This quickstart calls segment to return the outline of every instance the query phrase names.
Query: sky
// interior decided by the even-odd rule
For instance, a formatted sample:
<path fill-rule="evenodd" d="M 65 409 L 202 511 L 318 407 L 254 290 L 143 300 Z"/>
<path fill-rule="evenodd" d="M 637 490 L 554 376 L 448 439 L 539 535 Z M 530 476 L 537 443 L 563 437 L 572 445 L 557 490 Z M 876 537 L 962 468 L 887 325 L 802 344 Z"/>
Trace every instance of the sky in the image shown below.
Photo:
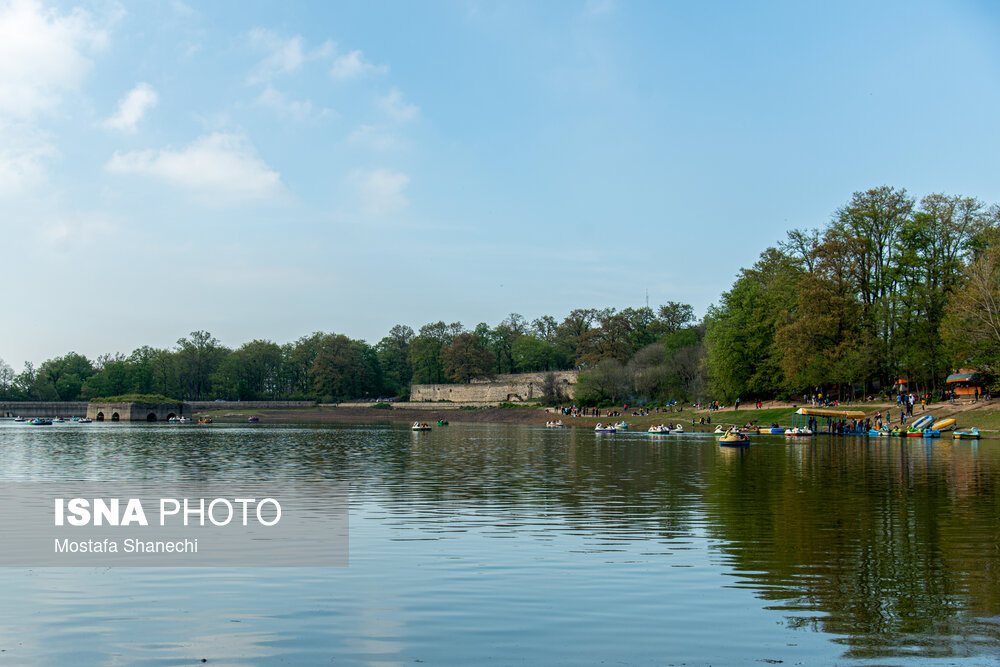
<path fill-rule="evenodd" d="M 680 300 L 702 315 L 745 267 L 793 228 L 821 227 L 857 191 L 890 184 L 918 198 L 936 191 L 1000 203 L 1000 6 L 987 2 L 627 2 L 618 0 L 382 2 L 56 2 L 0 0 L 0 243 L 5 303 L 0 315 L 0 357 L 16 369 L 73 351 L 95 358 L 147 345 L 169 348 L 193 330 L 207 330 L 231 348 L 257 338 L 286 343 L 319 330 L 376 342 L 396 323 L 417 328 L 435 321 L 497 324 L 509 314 L 562 318 L 574 308 L 636 307 Z"/>

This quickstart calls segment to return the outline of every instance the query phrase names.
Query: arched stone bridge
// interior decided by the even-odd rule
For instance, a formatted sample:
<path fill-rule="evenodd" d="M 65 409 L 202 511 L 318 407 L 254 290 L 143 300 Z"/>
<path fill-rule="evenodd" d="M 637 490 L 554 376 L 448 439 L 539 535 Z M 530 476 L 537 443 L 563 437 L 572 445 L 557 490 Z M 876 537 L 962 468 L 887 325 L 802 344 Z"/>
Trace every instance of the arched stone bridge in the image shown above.
<path fill-rule="evenodd" d="M 132 402 L 108 402 L 106 403 L 89 403 L 87 407 L 87 417 L 97 422 L 104 421 L 112 421 L 151 422 L 166 421 L 173 417 L 181 417 L 192 418 L 192 412 L 189 406 L 183 403 L 154 403 Z"/>

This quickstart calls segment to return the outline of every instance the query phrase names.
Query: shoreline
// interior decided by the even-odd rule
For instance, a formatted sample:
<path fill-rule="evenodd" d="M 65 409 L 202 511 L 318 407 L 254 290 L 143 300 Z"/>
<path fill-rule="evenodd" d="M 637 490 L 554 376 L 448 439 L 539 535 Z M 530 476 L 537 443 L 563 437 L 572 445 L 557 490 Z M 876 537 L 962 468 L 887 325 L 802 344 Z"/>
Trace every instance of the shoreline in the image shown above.
<path fill-rule="evenodd" d="M 761 424 L 776 422 L 786 427 L 791 426 L 791 414 L 799 407 L 791 403 L 767 402 L 761 410 L 751 406 L 734 410 L 732 406 L 713 411 L 686 407 L 676 411 L 665 411 L 634 417 L 628 409 L 620 417 L 588 416 L 575 417 L 563 415 L 551 408 L 529 406 L 508 408 L 490 407 L 475 408 L 450 406 L 432 407 L 425 405 L 418 408 L 397 407 L 381 409 L 356 405 L 274 409 L 263 408 L 200 410 L 197 414 L 222 422 L 244 421 L 252 415 L 267 423 L 401 423 L 426 422 L 433 425 L 439 420 L 447 420 L 451 423 L 488 423 L 544 426 L 547 421 L 562 420 L 567 427 L 585 427 L 591 429 L 599 422 L 624 420 L 639 429 L 662 423 L 678 423 L 695 432 L 713 431 L 717 425 L 740 425 L 752 420 Z M 976 426 L 984 433 L 993 434 L 1000 433 L 1000 402 L 981 400 L 977 403 L 964 404 L 935 403 L 922 410 L 916 405 L 911 420 L 925 414 L 933 414 L 937 419 L 956 418 L 958 429 Z M 865 403 L 860 405 L 840 406 L 831 409 L 864 411 L 870 417 L 876 412 L 890 410 L 896 415 L 899 409 L 892 403 Z M 711 424 L 697 424 L 698 419 L 711 418 Z"/>

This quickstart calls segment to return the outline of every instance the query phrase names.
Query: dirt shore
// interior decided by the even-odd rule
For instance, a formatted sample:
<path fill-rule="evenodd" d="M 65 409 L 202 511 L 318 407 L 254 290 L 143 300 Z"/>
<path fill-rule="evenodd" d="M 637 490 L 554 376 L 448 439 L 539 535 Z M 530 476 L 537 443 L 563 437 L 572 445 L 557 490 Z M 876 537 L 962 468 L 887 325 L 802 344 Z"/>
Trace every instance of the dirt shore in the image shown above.
<path fill-rule="evenodd" d="M 608 417 L 603 410 L 601 416 L 571 417 L 542 407 L 488 408 L 455 408 L 444 404 L 438 409 L 396 407 L 389 409 L 354 406 L 325 406 L 309 408 L 283 409 L 210 410 L 199 412 L 221 422 L 239 422 L 254 414 L 266 423 L 411 423 L 418 421 L 434 424 L 439 420 L 447 420 L 451 423 L 483 423 L 544 425 L 547 421 L 561 419 L 566 425 L 592 428 L 598 422 L 613 422 L 623 418 L 637 429 L 660 423 L 680 423 L 690 430 L 695 421 L 694 430 L 710 430 L 720 423 L 769 423 L 775 420 L 784 426 L 790 426 L 792 411 L 800 406 L 790 403 L 768 401 L 758 410 L 752 405 L 744 405 L 737 411 L 732 406 L 711 412 L 689 407 L 652 413 L 644 416 L 632 416 L 632 410 L 622 411 L 622 417 Z M 956 404 L 936 403 L 925 409 L 939 418 L 955 417 L 961 427 L 975 425 L 985 432 L 1000 429 L 1000 402 L 981 400 L 977 403 L 963 402 Z M 899 410 L 894 403 L 867 403 L 839 406 L 834 409 L 861 410 L 872 417 L 876 411 Z M 926 412 L 918 405 L 914 408 L 914 418 Z M 700 425 L 697 421 L 711 418 L 711 425 Z"/>

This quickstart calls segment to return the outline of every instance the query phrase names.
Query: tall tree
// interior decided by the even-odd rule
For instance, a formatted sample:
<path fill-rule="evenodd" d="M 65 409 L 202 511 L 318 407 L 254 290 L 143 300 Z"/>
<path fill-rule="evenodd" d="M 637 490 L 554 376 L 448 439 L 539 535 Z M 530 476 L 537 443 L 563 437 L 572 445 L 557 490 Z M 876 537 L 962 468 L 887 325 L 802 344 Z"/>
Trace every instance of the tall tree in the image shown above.
<path fill-rule="evenodd" d="M 378 367 L 377 356 L 371 348 L 362 341 L 351 340 L 347 336 L 330 334 L 323 336 L 318 346 L 317 354 L 310 371 L 315 393 L 324 400 L 340 401 L 374 396 L 380 394 L 380 371 Z"/>
<path fill-rule="evenodd" d="M 191 400 L 203 400 L 211 398 L 211 378 L 230 351 L 208 332 L 199 330 L 191 333 L 189 337 L 178 339 L 176 354 L 180 374 L 184 381 L 184 398 Z"/>
<path fill-rule="evenodd" d="M 775 331 L 781 314 L 794 309 L 798 283 L 802 274 L 800 263 L 775 248 L 768 248 L 751 269 L 744 269 L 731 290 L 723 294 L 720 304 L 711 308 L 707 320 L 706 336 L 708 373 L 712 389 L 726 401 L 749 395 L 759 396 L 772 395 L 785 389 L 781 369 L 781 350 L 775 341 Z"/>
<path fill-rule="evenodd" d="M 456 336 L 450 345 L 443 348 L 441 355 L 444 372 L 448 378 L 454 382 L 468 383 L 474 378 L 487 375 L 492 367 L 492 356 L 486 345 L 485 341 L 474 334 L 466 332 Z"/>
<path fill-rule="evenodd" d="M 415 336 L 413 329 L 408 326 L 396 324 L 390 331 L 388 336 L 382 338 L 377 345 L 376 349 L 382 369 L 387 391 L 394 395 L 409 396 L 409 387 L 413 373 L 410 361 L 410 346 Z"/>

